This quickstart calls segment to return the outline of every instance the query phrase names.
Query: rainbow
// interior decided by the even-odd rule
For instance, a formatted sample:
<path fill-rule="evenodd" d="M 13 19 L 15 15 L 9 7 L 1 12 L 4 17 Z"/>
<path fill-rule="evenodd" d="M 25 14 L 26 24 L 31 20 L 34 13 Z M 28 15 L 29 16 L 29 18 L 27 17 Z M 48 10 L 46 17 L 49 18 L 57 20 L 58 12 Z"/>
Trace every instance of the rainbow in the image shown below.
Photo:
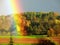
<path fill-rule="evenodd" d="M 20 3 L 21 3 L 20 0 L 7 0 L 8 3 L 11 8 L 13 14 L 12 17 L 14 18 L 16 29 L 19 35 L 23 35 L 23 31 L 21 31 L 21 28 L 23 28 L 21 25 L 22 21 L 21 16 L 23 15 L 19 14 L 22 12 L 22 7 Z"/>
<path fill-rule="evenodd" d="M 7 0 L 4 2 L 6 2 L 10 9 L 9 11 L 12 10 L 10 11 L 14 14 L 18 14 L 22 12 L 23 10 L 22 11 L 21 1 L 19 0 Z"/>

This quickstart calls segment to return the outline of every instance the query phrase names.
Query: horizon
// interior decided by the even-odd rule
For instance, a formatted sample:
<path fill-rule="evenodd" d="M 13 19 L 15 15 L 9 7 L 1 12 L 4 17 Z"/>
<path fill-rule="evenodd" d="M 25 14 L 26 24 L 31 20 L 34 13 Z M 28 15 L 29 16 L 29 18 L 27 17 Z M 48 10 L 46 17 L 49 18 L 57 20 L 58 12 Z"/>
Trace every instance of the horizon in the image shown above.
<path fill-rule="evenodd" d="M 9 16 L 12 15 L 10 16 L 15 15 L 17 14 L 17 15 L 21 14 L 22 16 L 22 13 L 25 14 L 23 13 L 28 13 L 26 12 L 21 12 L 19 13 L 15 13 L 9 14 L 5 14 L 1 15 L 0 13 L 0 16 Z M 60 13 L 58 12 L 54 12 L 54 14 L 56 14 L 60 16 Z M 43 14 L 44 13 L 50 13 L 48 12 L 39 12 Z M 34 11 L 30 11 L 29 13 L 33 12 Z M 50 12 L 52 12 L 51 10 Z M 37 13 L 36 11 L 35 13 Z"/>

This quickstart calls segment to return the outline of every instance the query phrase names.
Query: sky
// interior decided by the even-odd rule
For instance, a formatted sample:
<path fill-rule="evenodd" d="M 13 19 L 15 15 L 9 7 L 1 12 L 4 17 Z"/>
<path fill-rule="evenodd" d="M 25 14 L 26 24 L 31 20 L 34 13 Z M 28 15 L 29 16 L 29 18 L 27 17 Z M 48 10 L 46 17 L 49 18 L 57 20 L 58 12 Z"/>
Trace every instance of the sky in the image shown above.
<path fill-rule="evenodd" d="M 23 10 L 24 11 L 20 10 L 23 12 L 25 12 L 29 11 L 30 13 L 30 11 L 41 12 L 51 12 L 49 11 L 59 12 L 60 14 L 60 0 L 17 0 L 18 2 L 19 8 L 22 8 Z M 12 10 L 10 4 L 9 5 L 7 0 L 0 0 L 0 15 L 5 14 L 12 14 Z"/>

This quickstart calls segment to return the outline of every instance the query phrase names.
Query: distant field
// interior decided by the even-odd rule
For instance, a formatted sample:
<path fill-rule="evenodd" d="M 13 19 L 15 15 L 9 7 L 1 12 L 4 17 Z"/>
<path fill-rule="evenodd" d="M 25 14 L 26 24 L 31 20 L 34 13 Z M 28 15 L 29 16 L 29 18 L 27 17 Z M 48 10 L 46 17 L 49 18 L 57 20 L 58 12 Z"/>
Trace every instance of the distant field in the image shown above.
<path fill-rule="evenodd" d="M 56 45 L 59 45 L 60 44 L 60 38 L 59 37 L 46 37 L 45 35 L 44 36 L 40 36 L 38 35 L 38 36 L 34 36 L 34 35 L 33 36 L 12 36 L 13 39 L 13 43 L 14 45 L 34 45 L 37 44 L 39 39 L 48 39 L 51 40 L 52 42 L 56 42 Z M 0 36 L 0 45 L 8 45 L 10 41 L 10 38 L 9 38 L 10 36 Z M 45 37 L 46 37 L 46 38 Z"/>
<path fill-rule="evenodd" d="M 29 36 L 12 36 L 12 38 L 44 38 L 48 36 L 46 35 L 33 35 Z M 0 36 L 0 38 L 10 38 L 10 36 Z"/>
<path fill-rule="evenodd" d="M 32 44 L 12 44 L 15 45 L 34 45 Z M 1 45 L 10 45 L 8 44 L 0 44 Z"/>

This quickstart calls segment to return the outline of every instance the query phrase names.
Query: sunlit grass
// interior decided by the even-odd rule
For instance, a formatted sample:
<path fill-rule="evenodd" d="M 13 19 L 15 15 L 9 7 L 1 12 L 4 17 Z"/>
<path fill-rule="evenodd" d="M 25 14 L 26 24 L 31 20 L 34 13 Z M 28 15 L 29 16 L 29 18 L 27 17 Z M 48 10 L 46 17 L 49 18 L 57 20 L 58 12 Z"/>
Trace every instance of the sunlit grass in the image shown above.
<path fill-rule="evenodd" d="M 15 45 L 33 45 L 31 44 L 12 44 Z M 8 44 L 0 44 L 1 45 L 10 45 Z"/>
<path fill-rule="evenodd" d="M 44 38 L 48 36 L 45 35 L 33 35 L 29 36 L 11 36 L 13 38 Z M 10 36 L 4 36 L 0 36 L 0 38 L 10 38 Z"/>

